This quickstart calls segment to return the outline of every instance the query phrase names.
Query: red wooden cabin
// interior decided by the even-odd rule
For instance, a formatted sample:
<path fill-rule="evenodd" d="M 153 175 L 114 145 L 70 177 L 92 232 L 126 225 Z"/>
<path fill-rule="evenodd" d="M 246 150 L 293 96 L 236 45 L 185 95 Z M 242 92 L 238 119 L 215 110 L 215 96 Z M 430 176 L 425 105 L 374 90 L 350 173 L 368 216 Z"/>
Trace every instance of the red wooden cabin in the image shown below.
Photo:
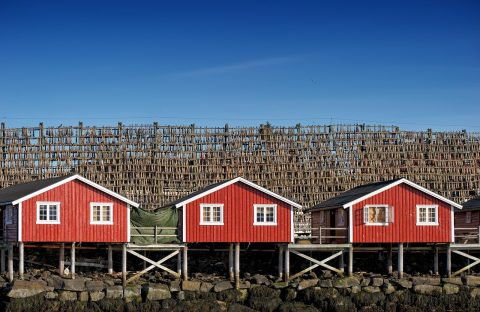
<path fill-rule="evenodd" d="M 298 204 L 240 177 L 212 185 L 180 199 L 169 205 L 181 209 L 182 218 L 179 225 L 182 241 L 186 243 L 288 243 L 294 241 L 293 214 L 293 208 L 302 208 Z"/>
<path fill-rule="evenodd" d="M 354 243 L 448 243 L 454 241 L 454 208 L 462 209 L 462 206 L 422 187 L 408 180 L 402 178 L 389 181 L 375 183 L 356 187 L 309 209 L 312 213 L 312 228 L 345 228 L 343 242 Z M 322 231 L 322 236 L 340 236 L 341 230 Z M 341 242 L 338 238 L 322 239 L 321 243 Z M 312 235 L 319 237 L 318 232 Z"/>
<path fill-rule="evenodd" d="M 479 243 L 480 231 L 480 197 L 476 197 L 478 198 L 473 198 L 464 203 L 461 211 L 455 211 L 455 217 L 456 241 L 462 243 Z"/>
<path fill-rule="evenodd" d="M 4 242 L 63 242 L 125 243 L 130 241 L 130 206 L 138 207 L 138 204 L 87 179 L 79 175 L 70 175 L 11 186 L 0 190 L 0 215 L 2 219 L 0 224 L 4 226 Z"/>

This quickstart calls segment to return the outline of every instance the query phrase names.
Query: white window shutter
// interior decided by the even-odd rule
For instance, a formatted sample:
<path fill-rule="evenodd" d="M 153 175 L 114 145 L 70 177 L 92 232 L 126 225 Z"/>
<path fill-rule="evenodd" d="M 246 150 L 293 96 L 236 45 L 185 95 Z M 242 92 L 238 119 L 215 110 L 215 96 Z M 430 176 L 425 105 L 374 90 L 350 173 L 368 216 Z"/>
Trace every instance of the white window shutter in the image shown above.
<path fill-rule="evenodd" d="M 364 223 L 367 224 L 368 222 L 368 207 L 364 207 L 363 210 Z"/>

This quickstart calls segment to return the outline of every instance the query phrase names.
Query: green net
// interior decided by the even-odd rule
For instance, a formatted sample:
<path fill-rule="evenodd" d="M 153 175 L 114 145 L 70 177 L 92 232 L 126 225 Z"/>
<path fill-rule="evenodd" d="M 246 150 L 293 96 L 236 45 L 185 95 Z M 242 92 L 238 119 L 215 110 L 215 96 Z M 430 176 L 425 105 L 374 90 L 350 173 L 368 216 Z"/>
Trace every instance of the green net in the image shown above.
<path fill-rule="evenodd" d="M 165 243 L 178 243 L 179 241 L 177 236 L 178 214 L 177 208 L 173 207 L 159 209 L 153 213 L 139 208 L 132 208 L 130 217 L 131 225 L 131 243 L 146 245 L 144 244 Z M 155 227 L 157 227 L 157 235 L 155 241 Z M 165 227 L 174 228 L 176 229 L 161 229 Z"/>

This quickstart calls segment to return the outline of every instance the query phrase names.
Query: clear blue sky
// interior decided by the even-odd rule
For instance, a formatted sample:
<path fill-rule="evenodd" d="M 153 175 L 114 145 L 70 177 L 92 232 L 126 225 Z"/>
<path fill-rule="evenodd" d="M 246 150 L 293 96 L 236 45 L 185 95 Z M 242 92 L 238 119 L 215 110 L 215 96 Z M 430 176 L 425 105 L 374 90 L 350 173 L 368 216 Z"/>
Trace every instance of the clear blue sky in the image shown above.
<path fill-rule="evenodd" d="M 149 123 L 155 120 L 162 124 L 233 125 L 255 125 L 268 121 L 274 125 L 342 123 L 395 124 L 404 129 L 467 130 L 480 131 L 480 1 L 333 1 L 326 3 L 314 1 L 31 1 L 1 0 L 0 5 L 0 120 L 11 126 L 31 126 L 43 121 L 48 125 L 75 124 L 82 119 L 86 124 Z"/>

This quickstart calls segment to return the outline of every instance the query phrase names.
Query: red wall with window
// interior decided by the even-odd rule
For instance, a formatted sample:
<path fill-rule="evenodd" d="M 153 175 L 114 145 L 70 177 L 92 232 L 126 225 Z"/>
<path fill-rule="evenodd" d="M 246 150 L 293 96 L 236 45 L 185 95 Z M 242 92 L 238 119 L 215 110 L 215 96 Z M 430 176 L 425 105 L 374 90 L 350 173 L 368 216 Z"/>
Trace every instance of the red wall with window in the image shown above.
<path fill-rule="evenodd" d="M 186 212 L 185 218 L 186 222 L 186 238 L 185 242 L 224 242 L 228 243 L 239 242 L 264 242 L 287 243 L 291 241 L 291 206 L 269 195 L 241 182 L 237 182 L 223 188 L 187 204 L 185 208 Z M 254 204 L 277 204 L 276 214 L 277 220 L 276 225 L 254 225 Z M 201 204 L 223 204 L 223 225 L 200 225 L 201 219 Z"/>
<path fill-rule="evenodd" d="M 354 205 L 352 210 L 353 218 L 353 243 L 359 243 L 445 243 L 451 241 L 451 206 L 437 199 L 406 184 L 400 184 Z M 393 222 L 383 225 L 369 225 L 364 223 L 364 207 L 367 205 L 383 205 L 383 203 L 393 208 Z M 417 225 L 417 205 L 438 205 L 438 225 Z"/>
<path fill-rule="evenodd" d="M 22 203 L 22 241 L 29 242 L 128 242 L 127 231 L 128 233 L 127 204 L 121 201 L 116 198 L 78 180 L 73 180 L 36 196 L 27 200 Z M 37 202 L 60 202 L 60 224 L 37 224 Z M 90 224 L 90 202 L 113 203 L 113 224 L 103 225 L 95 224 Z"/>

